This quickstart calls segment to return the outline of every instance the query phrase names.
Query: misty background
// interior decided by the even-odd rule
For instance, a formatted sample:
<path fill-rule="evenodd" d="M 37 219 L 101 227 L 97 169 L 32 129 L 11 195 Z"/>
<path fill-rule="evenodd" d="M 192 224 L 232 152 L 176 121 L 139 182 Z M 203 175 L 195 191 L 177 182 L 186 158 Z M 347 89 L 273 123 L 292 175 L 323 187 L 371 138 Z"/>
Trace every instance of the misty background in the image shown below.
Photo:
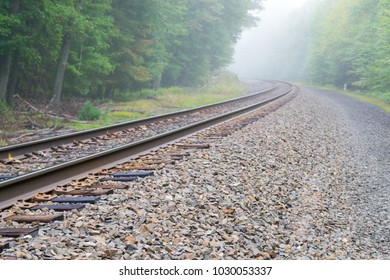
<path fill-rule="evenodd" d="M 304 66 L 307 49 L 307 43 L 309 31 L 311 14 L 314 9 L 314 4 L 319 0 L 268 0 L 264 2 L 264 9 L 258 13 L 260 20 L 257 26 L 253 28 L 245 30 L 242 34 L 240 39 L 236 45 L 235 50 L 233 63 L 228 67 L 228 70 L 235 73 L 242 79 L 258 79 L 297 80 L 302 79 L 304 74 Z"/>

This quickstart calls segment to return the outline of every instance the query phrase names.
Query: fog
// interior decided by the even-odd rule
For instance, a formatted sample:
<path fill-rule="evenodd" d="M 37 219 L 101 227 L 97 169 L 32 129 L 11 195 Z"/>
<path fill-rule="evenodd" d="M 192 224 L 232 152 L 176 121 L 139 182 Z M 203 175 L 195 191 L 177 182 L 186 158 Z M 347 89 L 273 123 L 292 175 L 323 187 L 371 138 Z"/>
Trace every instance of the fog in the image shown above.
<path fill-rule="evenodd" d="M 296 71 L 292 70 L 293 65 L 289 61 L 290 65 L 285 65 L 286 59 L 289 60 L 288 56 L 295 55 L 296 63 L 302 63 L 305 51 L 304 46 L 299 50 L 295 49 L 296 54 L 291 54 L 289 48 L 293 45 L 292 40 L 288 34 L 291 30 L 291 26 L 298 23 L 290 23 L 294 19 L 293 15 L 302 9 L 306 0 L 265 0 L 263 10 L 259 12 L 260 21 L 257 27 L 246 30 L 242 33 L 241 37 L 235 48 L 234 61 L 227 69 L 235 73 L 241 78 L 253 79 L 254 78 L 288 80 L 300 79 L 302 69 Z"/>

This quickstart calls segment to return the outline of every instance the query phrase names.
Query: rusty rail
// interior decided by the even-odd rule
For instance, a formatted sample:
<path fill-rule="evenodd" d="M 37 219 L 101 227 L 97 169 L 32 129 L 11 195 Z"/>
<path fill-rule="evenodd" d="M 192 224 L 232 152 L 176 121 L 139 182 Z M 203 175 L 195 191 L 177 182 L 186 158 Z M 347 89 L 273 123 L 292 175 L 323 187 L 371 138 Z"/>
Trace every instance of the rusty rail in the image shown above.
<path fill-rule="evenodd" d="M 261 102 L 207 119 L 202 121 L 145 139 L 91 155 L 51 167 L 26 174 L 0 183 L 0 209 L 4 209 L 9 207 L 19 200 L 28 198 L 37 193 L 49 191 L 60 185 L 69 183 L 70 179 L 79 179 L 87 177 L 90 174 L 103 169 L 107 169 L 121 163 L 125 162 L 138 155 L 175 141 L 204 129 L 244 114 L 246 114 L 285 96 L 295 88 L 289 84 L 289 88 L 276 96 Z"/>

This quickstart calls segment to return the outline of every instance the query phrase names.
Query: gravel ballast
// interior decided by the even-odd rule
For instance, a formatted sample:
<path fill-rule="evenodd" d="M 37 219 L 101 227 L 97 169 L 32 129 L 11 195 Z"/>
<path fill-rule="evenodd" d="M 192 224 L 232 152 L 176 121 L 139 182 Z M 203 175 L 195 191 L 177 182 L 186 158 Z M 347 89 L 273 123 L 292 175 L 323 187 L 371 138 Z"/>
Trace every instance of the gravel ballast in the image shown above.
<path fill-rule="evenodd" d="M 389 198 L 389 161 L 390 117 L 377 109 L 344 96 L 332 93 L 303 89 L 295 99 L 275 112 L 225 138 L 210 140 L 211 148 L 204 150 L 194 150 L 189 157 L 156 172 L 154 176 L 131 182 L 129 190 L 116 190 L 114 194 L 105 196 L 95 205 L 89 205 L 80 212 L 74 211 L 65 214 L 65 220 L 42 225 L 36 237 L 27 236 L 11 241 L 10 248 L 0 253 L 0 258 L 43 259 L 389 259 L 390 245 Z M 11 225 L 6 221 L 0 221 L 0 226 Z"/>

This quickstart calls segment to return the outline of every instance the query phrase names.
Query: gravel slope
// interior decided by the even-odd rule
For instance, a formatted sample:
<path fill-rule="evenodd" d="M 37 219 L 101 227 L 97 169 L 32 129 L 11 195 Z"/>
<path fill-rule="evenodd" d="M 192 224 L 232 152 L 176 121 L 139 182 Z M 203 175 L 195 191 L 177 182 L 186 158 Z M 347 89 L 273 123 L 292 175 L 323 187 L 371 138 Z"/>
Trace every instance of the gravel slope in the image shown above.
<path fill-rule="evenodd" d="M 334 107 L 348 127 L 346 138 L 344 141 L 347 142 L 346 148 L 350 147 L 349 160 L 350 169 L 355 171 L 354 178 L 355 180 L 350 183 L 350 188 L 353 188 L 353 194 L 351 202 L 355 212 L 355 216 L 354 226 L 356 227 L 357 235 L 354 240 L 370 258 L 384 258 L 389 259 L 390 251 L 390 115 L 385 113 L 381 110 L 373 105 L 362 103 L 349 97 L 328 91 L 311 90 L 310 92 L 323 99 Z"/>
<path fill-rule="evenodd" d="M 282 108 L 226 138 L 212 141 L 210 149 L 191 152 L 191 156 L 171 167 L 158 171 L 155 176 L 132 182 L 129 191 L 119 191 L 94 205 L 89 205 L 84 211 L 68 213 L 64 222 L 55 222 L 41 228 L 38 236 L 34 238 L 21 238 L 9 249 L 0 254 L 1 257 L 14 256 L 31 259 L 267 259 L 389 259 L 389 138 L 389 116 L 370 106 L 341 95 L 313 90 L 302 90 L 296 98 Z"/>

